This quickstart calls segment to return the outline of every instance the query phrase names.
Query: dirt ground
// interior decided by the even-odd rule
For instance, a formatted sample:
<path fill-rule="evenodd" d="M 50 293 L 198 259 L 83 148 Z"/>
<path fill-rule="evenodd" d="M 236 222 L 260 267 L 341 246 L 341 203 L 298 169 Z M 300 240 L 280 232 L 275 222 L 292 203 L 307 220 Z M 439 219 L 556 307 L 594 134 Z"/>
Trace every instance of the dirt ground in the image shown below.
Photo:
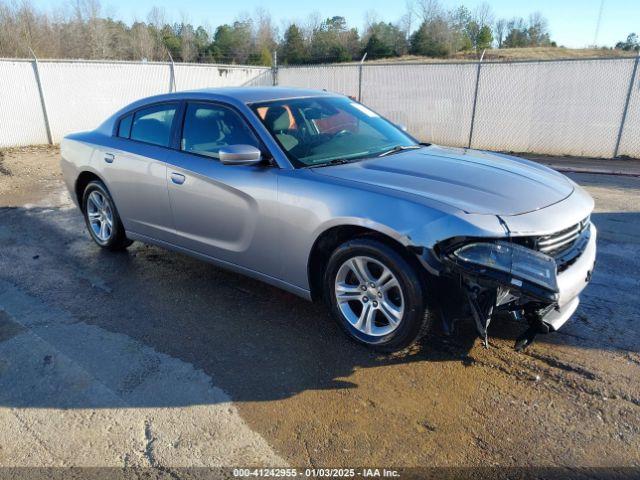
<path fill-rule="evenodd" d="M 597 208 L 592 218 L 599 231 L 597 268 L 576 315 L 560 332 L 540 337 L 524 354 L 513 351 L 513 343 L 524 327 L 508 318 L 496 319 L 490 330 L 490 349 L 483 348 L 470 322 L 449 338 L 436 328 L 409 354 L 382 357 L 351 343 L 339 331 L 323 308 L 271 287 L 175 253 L 135 242 L 124 254 L 107 254 L 92 243 L 62 184 L 56 149 L 6 150 L 0 158 L 0 466 L 150 466 L 167 470 L 182 466 L 289 465 L 303 467 L 545 466 L 567 468 L 567 477 L 575 473 L 574 467 L 635 467 L 627 476 L 638 475 L 640 460 L 640 178 L 581 174 L 570 175 L 594 196 Z"/>

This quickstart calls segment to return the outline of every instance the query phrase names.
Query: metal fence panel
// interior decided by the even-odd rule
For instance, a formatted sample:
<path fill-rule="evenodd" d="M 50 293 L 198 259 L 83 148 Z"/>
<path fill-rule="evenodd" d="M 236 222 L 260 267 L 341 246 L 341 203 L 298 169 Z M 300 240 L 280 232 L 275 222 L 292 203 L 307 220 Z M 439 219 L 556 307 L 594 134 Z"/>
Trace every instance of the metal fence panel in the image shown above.
<path fill-rule="evenodd" d="M 266 69 L 257 75 L 244 82 L 241 86 L 273 86 L 274 84 L 275 74 L 273 69 Z"/>
<path fill-rule="evenodd" d="M 469 63 L 316 65 L 297 67 L 280 67 L 275 77 L 279 85 L 324 89 L 357 97 L 361 92 L 361 100 L 393 121 L 406 125 L 413 134 L 423 140 L 454 146 L 466 146 L 472 130 L 472 147 L 495 150 L 603 157 L 611 157 L 614 153 L 627 96 L 629 100 L 624 128 L 620 137 L 619 154 L 640 158 L 640 71 L 636 77 L 629 96 L 629 89 L 635 58 L 499 63 L 483 63 L 480 70 L 476 114 L 472 124 L 473 103 L 478 63 Z M 68 132 L 94 128 L 111 113 L 138 98 L 171 91 L 171 66 L 167 63 L 60 61 L 40 61 L 39 69 L 53 140 L 57 143 Z M 0 68 L 0 147 L 47 143 L 45 121 L 33 61 L 1 60 Z M 175 64 L 175 87 L 179 90 L 230 85 L 269 86 L 274 83 L 274 71 L 265 67 Z"/>
<path fill-rule="evenodd" d="M 262 67 L 250 67 L 220 66 L 200 64 L 175 64 L 175 81 L 177 90 L 190 90 L 195 89 L 242 85 L 248 81 L 257 77 L 266 71 L 270 73 L 270 69 Z"/>
<path fill-rule="evenodd" d="M 407 126 L 409 132 L 421 140 L 452 146 L 467 146 L 470 125 L 477 66 L 473 64 L 439 64 L 405 65 L 399 64 L 394 66 L 386 66 L 364 65 L 362 75 L 362 96 L 361 101 L 396 123 Z"/>
<path fill-rule="evenodd" d="M 640 67 L 639 65 L 631 90 L 631 94 L 627 111 L 627 115 L 622 134 L 619 151 L 620 156 L 624 155 L 634 158 L 640 158 Z"/>
<path fill-rule="evenodd" d="M 599 157 L 613 157 L 634 63 L 634 58 L 610 58 L 549 61 L 527 61 L 508 63 L 482 63 L 478 77 L 478 63 L 381 64 L 349 65 L 319 65 L 300 67 L 281 67 L 278 72 L 278 85 L 321 88 L 353 96 L 360 94 L 361 101 L 396 122 L 406 125 L 411 133 L 422 140 L 454 146 L 467 146 L 472 132 L 472 147 L 491 150 Z M 621 140 L 620 154 L 640 158 L 640 80 L 636 79 Z M 476 78 L 478 91 L 475 117 L 472 121 Z"/>
<path fill-rule="evenodd" d="M 472 144 L 473 148 L 521 152 L 598 157 L 612 157 L 614 150 L 633 65 L 633 61 L 629 58 L 612 60 L 566 61 L 482 65 L 479 83 L 478 102 Z"/>
<path fill-rule="evenodd" d="M 169 92 L 171 88 L 171 63 L 134 62 L 44 61 L 38 62 L 40 74 L 52 135 L 52 142 L 57 143 L 69 132 L 93 129 L 114 112 L 139 98 Z M 33 61 L 9 61 L 1 60 L 0 67 L 0 147 L 48 143 L 42 105 L 37 85 Z M 175 69 L 175 84 L 178 90 L 225 86 L 240 86 L 257 79 L 257 83 L 272 85 L 273 81 L 270 69 L 263 67 L 247 67 L 212 65 L 176 64 Z"/>
<path fill-rule="evenodd" d="M 358 95 L 358 77 L 359 67 L 356 65 L 317 65 L 306 67 L 292 67 L 286 68 L 280 67 L 278 71 L 278 85 L 296 87 L 318 89 L 324 89 L 355 97 Z"/>
<path fill-rule="evenodd" d="M 168 92 L 170 87 L 170 70 L 167 64 L 104 63 L 54 62 L 40 61 L 40 68 L 54 144 L 59 142 L 63 136 L 71 132 L 95 128 L 110 115 L 127 104 L 146 96 Z"/>
<path fill-rule="evenodd" d="M 2 61 L 0 65 L 0 147 L 47 143 L 47 136 L 44 117 L 36 81 L 33 63 L 24 61 Z"/>

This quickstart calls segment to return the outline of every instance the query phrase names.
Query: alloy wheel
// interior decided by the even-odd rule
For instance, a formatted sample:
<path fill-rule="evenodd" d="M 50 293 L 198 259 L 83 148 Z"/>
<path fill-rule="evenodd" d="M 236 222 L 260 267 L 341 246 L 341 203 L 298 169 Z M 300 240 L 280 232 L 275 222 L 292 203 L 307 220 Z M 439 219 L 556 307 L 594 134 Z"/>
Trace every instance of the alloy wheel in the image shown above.
<path fill-rule="evenodd" d="M 345 261 L 338 270 L 335 281 L 335 299 L 341 312 L 353 328 L 368 336 L 382 336 L 390 333 L 397 329 L 404 315 L 404 296 L 399 282 L 391 270 L 381 262 L 373 258 L 365 256 L 355 256 Z"/>
<path fill-rule="evenodd" d="M 94 190 L 89 195 L 87 199 L 87 217 L 94 236 L 102 242 L 107 242 L 113 234 L 114 229 L 113 222 L 113 209 L 107 197 L 98 190 Z"/>

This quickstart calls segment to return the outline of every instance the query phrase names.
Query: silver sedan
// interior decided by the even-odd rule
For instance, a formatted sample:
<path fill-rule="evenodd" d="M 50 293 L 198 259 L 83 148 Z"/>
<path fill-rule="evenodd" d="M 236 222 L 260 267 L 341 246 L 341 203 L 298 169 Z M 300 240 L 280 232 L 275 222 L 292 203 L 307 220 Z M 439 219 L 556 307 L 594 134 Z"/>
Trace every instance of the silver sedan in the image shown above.
<path fill-rule="evenodd" d="M 421 143 L 371 109 L 346 97 L 320 91 L 279 88 L 230 88 L 177 93 L 142 99 L 122 109 L 93 131 L 69 135 L 62 141 L 62 168 L 67 187 L 83 213 L 89 233 L 98 246 L 111 250 L 124 249 L 135 240 L 176 250 L 275 285 L 307 299 L 325 301 L 343 330 L 356 341 L 386 352 L 407 348 L 425 333 L 437 317 L 447 329 L 459 318 L 471 318 L 485 343 L 491 317 L 505 311 L 524 322 L 517 348 L 527 346 L 537 333 L 558 329 L 573 314 L 594 267 L 596 230 L 589 218 L 594 205 L 589 195 L 565 176 L 532 162 L 499 154 Z"/>

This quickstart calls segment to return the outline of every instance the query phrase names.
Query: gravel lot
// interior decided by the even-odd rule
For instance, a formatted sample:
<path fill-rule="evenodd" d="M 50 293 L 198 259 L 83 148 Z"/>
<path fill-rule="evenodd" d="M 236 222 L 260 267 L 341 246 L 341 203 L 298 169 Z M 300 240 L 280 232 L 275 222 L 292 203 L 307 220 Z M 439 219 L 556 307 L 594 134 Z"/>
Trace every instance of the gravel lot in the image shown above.
<path fill-rule="evenodd" d="M 515 353 L 513 343 L 523 326 L 508 319 L 496 319 L 490 331 L 490 349 L 483 349 L 470 322 L 451 338 L 435 330 L 410 353 L 399 356 L 377 356 L 345 339 L 322 306 L 311 304 L 271 287 L 173 252 L 136 243 L 124 254 L 106 254 L 91 242 L 82 220 L 62 186 L 56 149 L 37 148 L 3 152 L 0 158 L 0 466 L 152 466 L 164 471 L 186 466 L 290 465 L 302 467 L 383 466 L 627 466 L 640 468 L 640 178 L 581 174 L 570 175 L 597 199 L 593 220 L 599 230 L 598 265 L 575 318 L 556 334 L 541 336 L 525 353 Z"/>

